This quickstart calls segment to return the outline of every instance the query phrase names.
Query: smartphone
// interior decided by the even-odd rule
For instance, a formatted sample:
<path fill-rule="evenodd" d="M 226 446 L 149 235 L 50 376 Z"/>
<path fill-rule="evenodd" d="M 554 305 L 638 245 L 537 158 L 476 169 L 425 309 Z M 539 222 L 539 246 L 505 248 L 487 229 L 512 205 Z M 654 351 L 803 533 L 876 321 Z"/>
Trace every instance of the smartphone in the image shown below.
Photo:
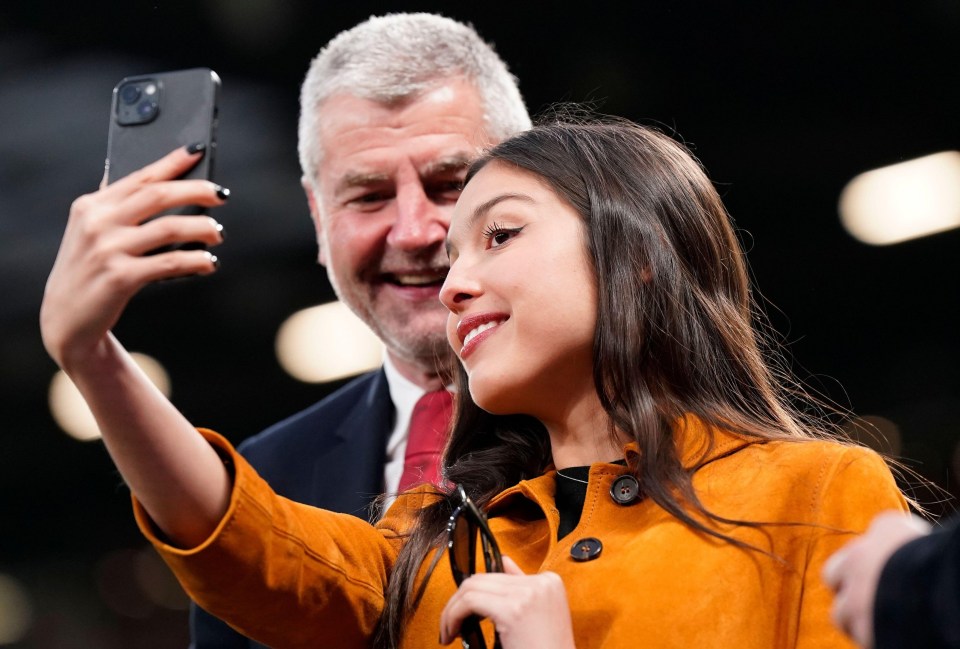
<path fill-rule="evenodd" d="M 201 141 L 207 145 L 205 155 L 183 178 L 212 179 L 215 154 L 220 88 L 221 84 L 219 76 L 207 67 L 191 69 L 128 77 L 121 80 L 113 90 L 113 94 L 106 164 L 107 182 L 112 182 L 158 159 L 178 147 Z"/>
<path fill-rule="evenodd" d="M 206 144 L 204 156 L 181 178 L 213 180 L 221 80 L 213 70 L 206 68 L 189 69 L 126 77 L 117 84 L 113 91 L 106 160 L 106 181 L 111 183 L 162 157 L 176 148 L 199 142 Z M 201 214 L 204 208 L 191 205 L 165 211 L 150 218 L 166 214 Z M 201 244 L 188 243 L 177 247 L 186 248 L 202 248 Z"/>

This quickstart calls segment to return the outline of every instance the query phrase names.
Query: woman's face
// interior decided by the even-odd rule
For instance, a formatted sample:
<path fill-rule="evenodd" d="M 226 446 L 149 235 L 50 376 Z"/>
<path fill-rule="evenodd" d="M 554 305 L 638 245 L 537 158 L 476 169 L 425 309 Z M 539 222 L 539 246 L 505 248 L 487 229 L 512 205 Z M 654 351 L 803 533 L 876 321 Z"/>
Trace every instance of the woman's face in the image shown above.
<path fill-rule="evenodd" d="M 480 407 L 496 414 L 525 413 L 548 421 L 584 397 L 595 397 L 592 375 L 592 350 L 596 322 L 597 300 L 594 273 L 586 251 L 584 227 L 580 215 L 536 175 L 492 161 L 469 182 L 455 206 L 448 237 L 451 268 L 439 296 L 450 312 L 447 323 L 447 338 L 468 373 L 471 396 Z"/>

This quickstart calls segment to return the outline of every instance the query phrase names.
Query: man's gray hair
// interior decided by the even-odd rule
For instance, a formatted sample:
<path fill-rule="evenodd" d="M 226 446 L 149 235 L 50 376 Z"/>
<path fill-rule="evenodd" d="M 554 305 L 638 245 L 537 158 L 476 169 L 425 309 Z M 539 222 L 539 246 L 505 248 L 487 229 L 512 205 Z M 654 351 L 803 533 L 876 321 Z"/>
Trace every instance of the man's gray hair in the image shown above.
<path fill-rule="evenodd" d="M 490 45 L 483 41 L 472 27 L 442 16 L 424 13 L 407 13 L 372 17 L 356 26 L 340 33 L 326 45 L 312 62 L 301 89 L 301 109 L 299 125 L 299 156 L 304 176 L 312 183 L 317 182 L 319 165 L 323 154 L 319 140 L 318 112 L 323 102 L 333 94 L 342 92 L 364 99 L 390 104 L 414 97 L 442 80 L 462 75 L 476 87 L 483 103 L 485 123 L 488 135 L 499 141 L 530 127 L 531 121 L 514 77 Z"/>

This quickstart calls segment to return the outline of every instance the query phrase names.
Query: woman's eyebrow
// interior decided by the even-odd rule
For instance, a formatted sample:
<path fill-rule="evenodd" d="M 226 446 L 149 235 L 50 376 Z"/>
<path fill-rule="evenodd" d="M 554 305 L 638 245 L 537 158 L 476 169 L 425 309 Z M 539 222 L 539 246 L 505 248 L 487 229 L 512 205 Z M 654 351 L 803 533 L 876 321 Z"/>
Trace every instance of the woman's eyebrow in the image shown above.
<path fill-rule="evenodd" d="M 504 193 L 493 197 L 477 206 L 467 218 L 466 225 L 467 229 L 473 227 L 477 221 L 486 215 L 492 208 L 501 203 L 510 200 L 517 200 L 532 204 L 536 201 L 529 195 L 517 193 Z"/>
<path fill-rule="evenodd" d="M 517 193 L 504 193 L 493 197 L 477 206 L 466 218 L 464 228 L 469 230 L 475 226 L 476 222 L 486 215 L 492 208 L 501 203 L 510 200 L 517 200 L 529 203 L 535 203 L 534 199 L 528 195 Z M 445 245 L 449 257 L 454 247 L 451 243 L 449 230 Z"/>

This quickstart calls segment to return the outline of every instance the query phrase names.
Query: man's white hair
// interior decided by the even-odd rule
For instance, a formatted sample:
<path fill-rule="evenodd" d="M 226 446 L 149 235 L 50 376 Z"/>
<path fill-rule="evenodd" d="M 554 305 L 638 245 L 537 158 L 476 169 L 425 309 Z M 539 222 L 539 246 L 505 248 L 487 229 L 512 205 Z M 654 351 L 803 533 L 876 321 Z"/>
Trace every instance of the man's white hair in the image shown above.
<path fill-rule="evenodd" d="M 410 99 L 441 81 L 454 77 L 464 77 L 477 88 L 483 104 L 487 134 L 499 141 L 530 127 L 531 121 L 514 77 L 492 47 L 481 39 L 472 27 L 442 16 L 424 13 L 404 13 L 372 17 L 333 38 L 313 60 L 302 86 L 298 149 L 302 170 L 309 182 L 316 183 L 323 153 L 319 140 L 318 113 L 324 101 L 334 93 L 344 93 L 365 99 L 390 104 Z"/>

